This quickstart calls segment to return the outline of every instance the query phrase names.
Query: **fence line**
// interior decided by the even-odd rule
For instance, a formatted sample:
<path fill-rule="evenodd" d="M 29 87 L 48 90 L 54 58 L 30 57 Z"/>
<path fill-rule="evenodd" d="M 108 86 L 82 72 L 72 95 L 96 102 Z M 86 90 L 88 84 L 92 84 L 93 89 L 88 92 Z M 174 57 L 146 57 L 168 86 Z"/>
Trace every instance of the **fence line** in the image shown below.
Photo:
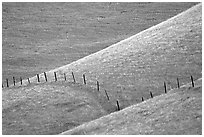
<path fill-rule="evenodd" d="M 72 75 L 74 83 L 76 83 L 75 77 L 73 72 L 72 71 Z"/>
<path fill-rule="evenodd" d="M 107 98 L 109 101 L 109 97 L 106 90 L 104 90 Z"/>
<path fill-rule="evenodd" d="M 194 87 L 194 83 L 192 75 L 191 77 L 192 87 Z"/>
<path fill-rule="evenodd" d="M 164 81 L 164 85 L 165 93 L 167 93 L 166 83 Z"/>
<path fill-rule="evenodd" d="M 83 80 L 85 85 L 86 85 L 86 81 L 85 74 L 83 74 Z"/>
<path fill-rule="evenodd" d="M 152 99 L 153 97 L 153 95 L 151 91 L 150 90 L 150 95 Z"/>
<path fill-rule="evenodd" d="M 29 78 L 27 78 L 28 80 L 29 85 L 30 83 L 30 82 Z"/>
<path fill-rule="evenodd" d="M 177 84 L 178 88 L 180 88 L 179 79 L 177 77 Z"/>
<path fill-rule="evenodd" d="M 66 82 L 66 73 L 64 73 L 64 78 Z"/>
<path fill-rule="evenodd" d="M 40 81 L 39 74 L 37 74 L 37 79 L 39 83 Z"/>
<path fill-rule="evenodd" d="M 97 80 L 97 91 L 99 91 L 99 82 Z"/>
<path fill-rule="evenodd" d="M 20 80 L 22 86 L 22 78 L 20 76 Z"/>
<path fill-rule="evenodd" d="M 3 85 L 3 81 L 2 83 L 2 87 L 9 87 L 9 81 L 7 77 L 6 82 L 6 86 Z M 195 86 L 192 74 L 190 77 L 192 85 L 193 88 Z M 164 92 L 167 93 L 167 86 L 165 80 L 164 83 Z M 87 83 L 86 78 L 84 73 L 83 75 L 83 81 L 86 86 Z M 76 84 L 76 80 L 73 72 L 71 72 L 74 84 L 75 82 Z M 177 88 L 180 88 L 180 83 L 178 78 L 176 79 L 177 81 Z M 45 81 L 47 82 L 48 81 L 46 72 L 44 72 Z M 13 85 L 16 86 L 16 80 L 14 76 L 13 77 Z M 40 78 L 39 74 L 35 75 L 37 76 L 37 82 L 40 82 Z M 99 85 L 99 81 L 95 81 L 97 82 L 97 90 L 99 91 L 100 86 Z M 54 73 L 55 81 L 57 81 L 57 75 L 55 71 Z M 67 81 L 66 73 L 62 73 L 64 74 L 64 80 Z M 21 76 L 20 79 L 21 85 L 23 85 L 23 81 Z M 31 83 L 29 78 L 27 78 L 29 84 Z"/>
<path fill-rule="evenodd" d="M 44 74 L 45 80 L 47 83 L 47 76 L 45 71 Z"/>
<path fill-rule="evenodd" d="M 120 111 L 121 110 L 120 105 L 118 100 L 116 100 L 117 110 L 118 111 Z M 6 82 L 6 86 L 3 85 L 3 81 L 2 84 L 2 88 L 7 87 L 9 87 L 9 81 L 7 77 Z M 87 84 L 85 74 L 83 74 L 83 82 L 85 86 Z M 193 87 L 195 86 L 192 74 L 190 77 L 192 86 Z M 107 100 L 110 100 L 109 96 L 105 88 L 104 90 L 105 94 L 107 98 Z M 167 93 L 167 88 L 165 80 L 164 83 L 164 92 Z M 76 80 L 73 72 L 71 72 L 74 83 L 76 83 Z M 180 85 L 178 77 L 176 80 L 177 82 L 177 88 L 180 88 Z M 47 82 L 48 81 L 46 72 L 44 72 L 45 81 Z M 99 81 L 96 80 L 97 85 L 96 89 L 97 87 L 97 91 L 99 91 Z M 16 85 L 16 80 L 14 76 L 13 77 L 13 83 L 15 87 Z M 54 72 L 55 81 L 57 81 L 57 74 L 58 73 Z M 37 82 L 40 82 L 40 78 L 38 73 L 36 76 L 37 76 Z M 64 81 L 67 81 L 66 73 L 62 73 L 64 74 Z M 23 81 L 21 76 L 20 78 L 20 82 L 22 86 L 23 85 Z M 150 90 L 150 97 L 153 98 L 153 94 Z M 142 103 L 144 101 L 144 97 L 142 97 L 141 99 Z M 27 78 L 29 84 L 31 83 L 29 78 Z"/>
<path fill-rule="evenodd" d="M 57 81 L 57 77 L 56 72 L 54 72 L 55 82 Z"/>
<path fill-rule="evenodd" d="M 6 79 L 7 87 L 9 87 L 9 84 L 8 79 Z"/>
<path fill-rule="evenodd" d="M 116 102 L 117 102 L 117 110 L 120 111 L 120 107 L 118 99 Z"/>
<path fill-rule="evenodd" d="M 13 77 L 13 83 L 15 87 L 15 77 Z"/>

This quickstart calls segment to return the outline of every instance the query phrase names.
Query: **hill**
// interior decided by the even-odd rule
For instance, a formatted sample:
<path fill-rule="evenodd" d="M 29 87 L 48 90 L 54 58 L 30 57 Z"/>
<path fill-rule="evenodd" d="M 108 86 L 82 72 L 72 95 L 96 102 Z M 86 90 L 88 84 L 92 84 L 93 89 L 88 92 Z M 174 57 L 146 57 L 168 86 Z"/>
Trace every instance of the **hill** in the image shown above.
<path fill-rule="evenodd" d="M 166 94 L 161 95 L 124 109 L 118 112 L 113 113 L 90 122 L 80 125 L 80 126 L 63 133 L 63 135 L 89 135 L 93 134 L 98 135 L 111 135 L 109 134 L 118 135 L 136 135 L 140 134 L 145 135 L 143 134 L 150 135 L 160 135 L 158 134 L 165 135 L 183 135 L 187 134 L 196 135 L 196 134 L 201 135 L 202 133 L 202 79 L 196 80 L 196 86 L 193 88 L 189 86 L 184 86 L 179 89 L 174 89 L 170 91 Z"/>
<path fill-rule="evenodd" d="M 2 134 L 5 135 L 29 135 L 58 134 L 65 131 L 82 124 L 82 123 L 90 121 L 100 117 L 109 113 L 116 110 L 116 107 L 112 105 L 110 101 L 107 101 L 103 95 L 94 93 L 93 90 L 75 85 L 71 83 L 59 82 L 53 83 L 46 83 L 42 85 L 35 85 L 35 84 L 24 87 L 4 89 L 2 95 Z"/>
<path fill-rule="evenodd" d="M 150 91 L 156 96 L 164 93 L 163 82 L 167 82 L 168 90 L 176 86 L 176 78 L 178 77 L 181 85 L 188 83 L 191 75 L 196 79 L 201 78 L 202 62 L 202 31 L 201 3 L 190 9 L 164 22 L 143 31 L 131 37 L 113 45 L 105 49 L 85 57 L 75 62 L 47 72 L 48 82 L 45 83 L 43 72 L 40 76 L 41 83 L 37 85 L 37 77 L 30 78 L 31 84 L 28 84 L 27 80 L 22 81 L 24 86 L 18 87 L 21 83 L 17 83 L 17 87 L 5 88 L 2 93 L 3 97 L 3 134 L 57 134 L 64 131 L 107 114 L 111 112 L 115 106 L 115 99 L 119 100 L 122 109 L 133 104 L 141 102 L 141 97 L 144 97 L 145 100 L 150 98 L 149 93 Z M 106 89 L 110 98 L 110 102 L 104 99 L 104 89 Z M 73 81 L 71 72 L 74 72 L 77 84 L 68 84 Z M 84 86 L 80 85 L 83 83 L 82 74 L 86 75 L 87 84 Z M 100 91 L 95 90 L 97 79 L 100 84 Z M 54 82 L 54 72 L 57 72 L 58 82 Z M 64 82 L 64 73 L 66 73 L 68 82 Z M 88 112 L 83 116 L 83 111 Z M 45 106 L 41 103 L 45 101 Z M 49 117 L 44 121 L 45 117 Z M 63 110 L 69 111 L 69 113 Z M 38 117 L 39 121 L 36 120 Z"/>
<path fill-rule="evenodd" d="M 70 63 L 97 51 L 98 51 L 128 37 L 159 23 L 171 17 L 172 17 L 196 4 L 188 2 L 182 3 L 177 2 L 175 3 L 140 3 L 136 2 L 130 3 L 74 3 L 68 2 L 64 3 L 60 3 L 18 2 L 3 2 L 2 6 L 2 77 L 4 84 L 7 77 L 11 82 L 13 75 L 18 82 L 20 77 L 24 79 L 31 77 L 39 73 L 53 69 Z"/>
<path fill-rule="evenodd" d="M 202 23 L 201 4 L 198 4 L 190 9 L 168 20 L 139 33 L 131 37 L 100 51 L 85 57 L 77 61 L 53 70 L 47 72 L 48 81 L 54 81 L 54 72 L 56 72 L 58 79 L 64 79 L 64 73 L 67 73 L 67 80 L 74 81 L 70 72 L 74 72 L 76 81 L 78 83 L 83 83 L 82 74 L 86 74 L 87 85 L 93 88 L 97 87 L 95 82 L 99 80 L 101 92 L 105 89 L 109 92 L 111 99 L 118 99 L 120 100 L 122 108 L 141 101 L 141 97 L 149 98 L 149 92 L 152 91 L 155 96 L 164 93 L 164 88 L 163 86 L 164 80 L 167 84 L 168 90 L 177 86 L 176 78 L 179 78 L 181 85 L 190 82 L 190 74 L 196 79 L 202 77 L 201 70 L 202 72 Z M 32 83 L 37 83 L 37 78 L 35 77 L 31 78 Z M 40 74 L 42 82 L 44 82 L 44 73 Z M 27 85 L 27 80 L 23 83 Z"/>

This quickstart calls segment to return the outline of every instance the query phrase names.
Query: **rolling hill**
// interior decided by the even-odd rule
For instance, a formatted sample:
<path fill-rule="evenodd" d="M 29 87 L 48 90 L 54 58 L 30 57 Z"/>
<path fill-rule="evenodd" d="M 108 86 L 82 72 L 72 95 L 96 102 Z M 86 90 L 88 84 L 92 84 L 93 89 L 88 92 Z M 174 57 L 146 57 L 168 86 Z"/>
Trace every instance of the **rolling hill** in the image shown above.
<path fill-rule="evenodd" d="M 2 80 L 5 83 L 7 77 L 11 82 L 13 75 L 18 82 L 20 77 L 26 79 L 44 71 L 46 71 L 68 64 L 79 59 L 102 49 L 129 37 L 178 14 L 179 13 L 195 5 L 197 3 L 186 2 L 182 3 L 178 2 L 170 3 L 162 2 L 150 3 L 146 2 L 138 3 L 140 2 L 126 3 L 125 2 L 119 3 L 107 3 L 101 2 L 99 3 L 95 2 L 91 3 L 81 2 L 74 3 L 70 2 L 63 2 L 59 3 L 55 2 L 48 3 L 32 2 L 3 2 L 2 5 Z"/>
<path fill-rule="evenodd" d="M 45 82 L 43 72 L 40 76 L 41 83 L 38 83 L 36 77 L 29 78 L 32 84 L 28 84 L 27 80 L 23 80 L 23 87 L 18 83 L 16 87 L 4 88 L 2 92 L 3 106 L 2 114 L 3 118 L 3 134 L 58 134 L 82 124 L 108 114 L 115 110 L 115 99 L 119 100 L 120 105 L 122 109 L 128 106 L 141 102 L 141 96 L 146 100 L 150 98 L 149 93 L 150 91 L 156 96 L 164 93 L 163 81 L 167 82 L 168 90 L 177 86 L 176 79 L 179 78 L 181 85 L 188 83 L 191 75 L 196 79 L 202 77 L 201 71 L 202 69 L 202 26 L 201 3 L 184 12 L 159 24 L 130 37 L 93 54 L 87 56 L 74 62 L 56 69 L 46 72 L 49 82 Z M 180 103 L 171 105 L 175 97 L 184 98 L 183 87 L 178 93 L 172 94 L 170 93 L 163 95 L 167 101 L 161 99 L 161 105 L 170 104 L 171 109 L 175 108 Z M 86 75 L 87 84 L 83 85 L 82 73 Z M 109 102 L 105 97 L 104 90 L 107 90 L 110 98 Z M 74 72 L 77 83 L 73 83 L 71 72 Z M 97 80 L 100 84 L 100 91 L 95 90 Z M 58 81 L 54 83 L 54 72 L 57 72 Z M 67 81 L 64 83 L 64 72 L 67 76 Z M 200 87 L 195 97 L 200 96 Z M 187 110 L 184 107 L 182 112 L 179 115 Z M 124 113 L 125 109 L 117 113 Z M 99 134 L 106 134 L 102 130 Z M 158 132 L 154 134 L 164 133 L 168 132 Z M 198 105 L 201 98 L 198 98 Z M 152 99 L 161 98 L 159 96 Z M 98 133 L 93 130 L 93 134 Z M 146 106 L 144 105 L 145 109 L 150 103 Z M 114 113 L 109 116 L 116 115 Z M 198 127 L 198 134 L 200 132 Z M 134 131 L 132 133 L 139 133 Z M 108 132 L 111 134 L 115 132 Z M 190 95 L 190 92 L 186 91 Z M 156 110 L 154 113 L 157 114 Z M 195 89 L 190 89 L 190 91 Z M 82 128 L 82 133 L 84 132 Z M 116 132 L 120 134 L 121 132 Z"/>
<path fill-rule="evenodd" d="M 156 95 L 162 94 L 164 90 L 163 83 L 166 82 L 169 90 L 170 89 L 177 86 L 176 79 L 179 78 L 181 84 L 189 83 L 191 74 L 196 79 L 201 78 L 202 64 L 202 28 L 201 30 L 202 23 L 201 8 L 203 7 L 199 4 L 184 12 L 157 25 L 143 31 L 109 47 L 100 51 L 85 57 L 74 62 L 56 69 L 47 72 L 48 81 L 54 81 L 54 72 L 56 72 L 58 79 L 64 79 L 64 73 L 66 73 L 69 80 L 72 81 L 72 77 L 71 72 L 74 72 L 77 83 L 83 83 L 82 74 L 86 74 L 87 85 L 93 88 L 97 87 L 95 82 L 99 80 L 101 92 L 105 89 L 108 91 L 112 99 L 119 99 L 122 105 L 125 107 L 134 103 L 140 102 L 142 96 L 148 99 L 150 90 Z M 31 78 L 32 83 L 37 83 L 37 78 L 35 77 Z M 44 83 L 44 75 L 43 73 L 39 75 Z M 26 85 L 29 83 L 25 80 L 24 84 Z"/>
<path fill-rule="evenodd" d="M 196 85 L 193 89 L 190 84 L 179 89 L 174 89 L 165 94 L 158 96 L 135 105 L 133 105 L 118 112 L 113 113 L 90 122 L 80 125 L 80 126 L 63 133 L 63 135 L 92 135 L 90 134 L 99 135 L 137 135 L 139 134 L 146 135 L 201 135 L 202 133 L 202 79 L 196 80 Z"/>
<path fill-rule="evenodd" d="M 2 97 L 2 134 L 7 135 L 31 135 L 58 134 L 65 131 L 82 124 L 82 123 L 90 121 L 100 117 L 109 113 L 116 110 L 115 106 L 111 105 L 111 102 L 107 102 L 103 96 L 104 95 L 96 94 L 91 90 L 86 89 L 79 86 L 68 86 L 68 83 L 46 83 L 42 85 L 30 85 L 26 87 L 12 88 L 3 90 Z"/>

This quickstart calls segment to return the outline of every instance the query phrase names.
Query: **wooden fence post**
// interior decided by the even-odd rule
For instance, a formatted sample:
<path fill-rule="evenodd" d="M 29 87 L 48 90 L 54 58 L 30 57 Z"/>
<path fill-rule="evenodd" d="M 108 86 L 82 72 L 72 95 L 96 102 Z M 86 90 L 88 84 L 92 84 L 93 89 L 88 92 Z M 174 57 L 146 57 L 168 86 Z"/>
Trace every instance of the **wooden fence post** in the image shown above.
<path fill-rule="evenodd" d="M 30 83 L 30 82 L 29 78 L 27 78 L 28 80 L 29 85 Z"/>
<path fill-rule="evenodd" d="M 97 80 L 97 89 L 99 92 L 99 82 Z"/>
<path fill-rule="evenodd" d="M 194 83 L 192 75 L 191 77 L 192 87 L 194 87 Z"/>
<path fill-rule="evenodd" d="M 66 73 L 64 73 L 64 78 L 66 82 Z"/>
<path fill-rule="evenodd" d="M 85 86 L 86 84 L 85 73 L 84 75 L 83 73 L 83 79 Z"/>
<path fill-rule="evenodd" d="M 37 74 L 37 79 L 39 83 L 40 81 L 39 74 Z"/>
<path fill-rule="evenodd" d="M 55 83 L 57 80 L 57 76 L 55 71 L 54 73 L 55 79 Z"/>
<path fill-rule="evenodd" d="M 13 83 L 15 87 L 15 77 L 13 77 Z"/>
<path fill-rule="evenodd" d="M 164 85 L 165 93 L 167 93 L 166 84 L 164 81 Z"/>
<path fill-rule="evenodd" d="M 6 79 L 7 87 L 9 87 L 9 84 L 8 79 Z"/>
<path fill-rule="evenodd" d="M 72 74 L 74 83 L 76 83 L 75 77 L 73 71 Z"/>
<path fill-rule="evenodd" d="M 47 83 L 47 76 L 45 71 L 44 74 L 45 80 Z"/>
<path fill-rule="evenodd" d="M 177 82 L 178 88 L 180 88 L 179 79 L 177 77 Z"/>
<path fill-rule="evenodd" d="M 22 78 L 20 76 L 21 86 L 22 84 Z"/>
<path fill-rule="evenodd" d="M 109 99 L 109 97 L 106 90 L 104 90 L 106 94 L 108 101 Z"/>
<path fill-rule="evenodd" d="M 120 111 L 119 101 L 117 99 L 116 103 L 117 101 L 117 110 Z"/>
<path fill-rule="evenodd" d="M 151 98 L 153 98 L 153 95 L 151 91 L 150 94 Z"/>

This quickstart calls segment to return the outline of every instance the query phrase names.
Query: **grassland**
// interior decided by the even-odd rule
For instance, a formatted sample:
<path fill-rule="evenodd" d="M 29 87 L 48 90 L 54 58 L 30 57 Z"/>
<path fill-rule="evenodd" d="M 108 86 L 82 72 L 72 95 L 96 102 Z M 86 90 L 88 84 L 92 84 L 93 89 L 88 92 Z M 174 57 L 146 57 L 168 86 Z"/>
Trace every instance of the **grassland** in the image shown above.
<path fill-rule="evenodd" d="M 3 105 L 3 134 L 57 134 L 107 114 L 115 110 L 115 100 L 118 99 L 122 109 L 133 104 L 140 103 L 143 96 L 146 101 L 150 97 L 149 94 L 150 91 L 156 96 L 164 93 L 163 83 L 165 80 L 169 89 L 176 87 L 176 78 L 178 77 L 181 85 L 188 83 L 191 75 L 196 79 L 202 77 L 201 71 L 202 69 L 202 34 L 201 30 L 202 23 L 201 8 L 200 4 L 166 21 L 154 26 L 109 47 L 93 54 L 87 56 L 74 62 L 47 72 L 47 76 L 49 82 L 45 83 L 43 74 L 40 74 L 41 81 L 38 85 L 36 77 L 30 78 L 32 84 L 28 84 L 27 81 L 23 81 L 23 86 L 19 87 L 19 82 L 17 87 L 5 88 L 2 93 Z M 183 89 L 174 94 L 169 93 L 165 97 L 170 107 L 175 108 L 180 104 L 173 97 L 184 98 Z M 86 74 L 87 85 L 82 85 L 82 74 Z M 74 72 L 77 83 L 75 84 L 71 83 L 72 79 L 71 72 Z M 104 89 L 106 89 L 110 97 L 110 101 L 107 100 L 104 94 Z M 96 80 L 100 81 L 100 91 L 96 91 Z M 54 82 L 53 72 L 57 72 L 58 82 Z M 91 131 L 90 133 L 106 134 L 99 128 L 99 132 Z M 67 82 L 64 82 L 64 73 L 67 73 Z M 199 107 L 201 98 L 198 98 L 197 102 Z M 178 104 L 171 105 L 173 99 Z M 184 110 L 179 115 L 186 112 L 186 108 L 180 108 Z M 156 134 L 169 133 L 157 131 Z M 200 96 L 200 87 L 198 87 L 199 94 L 194 96 Z M 198 134 L 200 134 L 200 129 L 198 125 Z M 118 132 L 109 132 L 111 135 Z M 74 130 L 74 133 L 79 134 L 79 132 Z M 166 103 L 161 100 L 163 106 Z M 118 131 L 119 135 L 124 133 Z M 195 130 L 190 133 L 195 134 Z M 133 131 L 128 133 L 138 133 Z M 82 129 L 81 133 L 85 132 Z M 120 112 L 124 112 L 125 109 Z M 156 110 L 154 113 L 157 114 Z M 198 121 L 200 120 L 198 116 Z M 183 133 L 179 131 L 178 133 Z"/>
<path fill-rule="evenodd" d="M 82 123 L 90 121 L 100 117 L 116 110 L 116 107 L 110 102 L 108 102 L 104 95 L 94 93 L 91 89 L 82 88 L 71 83 L 57 82 L 59 83 L 48 83 L 36 85 L 30 85 L 26 87 L 14 88 L 7 89 L 3 90 L 2 99 L 2 122 L 3 128 L 2 132 L 5 136 L 6 134 L 13 135 L 29 135 L 58 134 L 65 131 L 82 124 Z"/>
<path fill-rule="evenodd" d="M 100 135 L 140 135 L 138 134 L 145 135 L 191 135 L 202 135 L 202 79 L 196 80 L 196 85 L 193 89 L 190 84 L 179 89 L 174 89 L 170 91 L 166 94 L 161 95 L 145 101 L 136 105 L 131 106 L 121 111 L 113 113 L 109 115 L 105 116 L 93 121 L 80 125 L 80 126 L 63 133 L 63 135 L 93 135 L 91 134 Z"/>
<path fill-rule="evenodd" d="M 161 22 L 187 9 L 196 4 L 197 3 L 22 3 L 10 3 L 3 2 L 2 7 L 2 77 L 4 84 L 7 77 L 11 81 L 13 76 L 15 76 L 18 82 L 20 77 L 26 78 L 31 77 L 39 73 L 53 69 L 70 63 L 97 51 L 98 51 L 115 43 Z"/>
<path fill-rule="evenodd" d="M 96 88 L 96 81 L 100 82 L 101 92 L 105 89 L 108 91 L 112 99 L 119 99 L 123 107 L 125 107 L 141 101 L 141 97 L 149 98 L 149 92 L 151 91 L 156 95 L 162 94 L 164 91 L 163 83 L 166 82 L 169 90 L 177 85 L 176 79 L 179 78 L 181 85 L 189 82 L 191 74 L 196 79 L 201 78 L 202 64 L 202 29 L 201 5 L 199 5 L 166 21 L 161 23 L 120 42 L 100 51 L 85 57 L 77 61 L 53 70 L 47 72 L 48 78 L 50 81 L 54 81 L 53 72 L 57 72 L 59 78 L 64 79 L 64 73 L 66 73 L 69 80 L 72 80 L 71 72 L 75 72 L 76 81 L 79 83 L 83 83 L 82 74 L 86 74 L 87 85 L 93 88 Z M 37 78 L 34 77 L 30 80 L 34 83 L 37 83 Z M 40 78 L 44 79 L 43 73 Z"/>

